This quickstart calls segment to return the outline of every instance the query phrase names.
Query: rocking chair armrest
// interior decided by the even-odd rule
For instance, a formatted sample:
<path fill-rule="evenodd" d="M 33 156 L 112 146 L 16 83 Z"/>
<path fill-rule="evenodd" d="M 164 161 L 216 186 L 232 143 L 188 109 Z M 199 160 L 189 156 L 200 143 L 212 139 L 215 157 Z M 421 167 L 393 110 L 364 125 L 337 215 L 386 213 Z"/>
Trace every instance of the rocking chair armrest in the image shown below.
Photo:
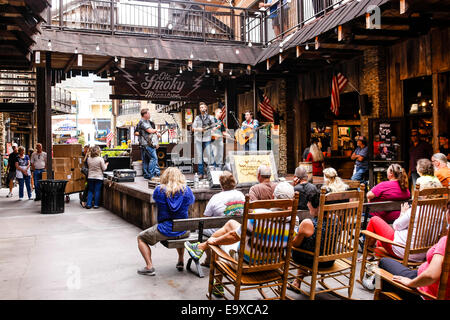
<path fill-rule="evenodd" d="M 392 245 L 400 247 L 405 248 L 405 246 L 397 243 L 393 241 L 379 235 L 375 233 L 365 230 L 364 230 L 360 232 L 368 237 L 373 238 L 380 241 L 381 242 L 388 243 Z"/>
<path fill-rule="evenodd" d="M 374 270 L 375 274 L 379 276 L 385 281 L 406 292 L 418 295 L 424 296 L 432 300 L 436 300 L 436 297 L 416 288 L 412 288 L 405 286 L 402 284 L 393 280 L 393 275 L 387 271 L 383 269 L 379 268 L 375 268 Z"/>
<path fill-rule="evenodd" d="M 214 245 L 209 245 L 209 248 L 221 258 L 237 265 L 238 263 L 239 262 L 234 259 L 227 253 L 219 247 Z"/>
<path fill-rule="evenodd" d="M 300 248 L 292 247 L 292 250 L 294 250 L 302 253 L 309 254 L 309 255 L 314 256 L 315 253 L 314 252 L 301 249 Z"/>

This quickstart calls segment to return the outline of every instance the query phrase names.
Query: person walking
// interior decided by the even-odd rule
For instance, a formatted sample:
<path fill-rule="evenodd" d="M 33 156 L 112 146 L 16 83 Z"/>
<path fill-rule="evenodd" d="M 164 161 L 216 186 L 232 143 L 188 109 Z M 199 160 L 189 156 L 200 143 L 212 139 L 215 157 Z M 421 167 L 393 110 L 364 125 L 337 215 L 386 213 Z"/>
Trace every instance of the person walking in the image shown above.
<path fill-rule="evenodd" d="M 199 106 L 200 114 L 196 116 L 192 125 L 192 130 L 194 133 L 194 161 L 198 166 L 198 174 L 201 175 L 200 179 L 204 179 L 204 163 L 206 162 L 207 165 L 212 163 L 211 150 L 211 130 L 215 122 L 214 117 L 208 114 L 208 109 L 207 105 L 202 101 Z"/>
<path fill-rule="evenodd" d="M 43 151 L 41 143 L 36 143 L 36 151 L 32 153 L 30 161 L 31 161 L 31 165 L 33 172 L 33 176 L 35 188 L 35 201 L 41 200 L 42 196 L 40 187 L 39 182 L 42 178 L 42 173 L 46 170 L 47 162 L 47 153 Z"/>
<path fill-rule="evenodd" d="M 324 163 L 324 157 L 322 152 L 319 146 L 319 139 L 315 137 L 314 136 L 311 140 L 311 144 L 309 148 L 309 152 L 306 159 L 307 162 L 312 162 L 312 168 L 313 176 L 321 176 L 323 175 Z"/>
<path fill-rule="evenodd" d="M 94 209 L 99 208 L 101 194 L 103 182 L 103 171 L 105 171 L 108 165 L 101 156 L 101 151 L 99 146 L 95 146 L 91 148 L 90 154 L 88 157 L 87 162 L 89 170 L 88 177 L 88 196 L 87 203 L 85 207 L 87 209 L 91 209 L 93 200 L 94 198 Z"/>
<path fill-rule="evenodd" d="M 8 172 L 7 179 L 7 184 L 9 187 L 9 192 L 7 196 L 6 197 L 8 198 L 13 196 L 12 190 L 13 190 L 14 185 L 14 181 L 16 178 L 16 163 L 18 159 L 18 148 L 17 144 L 13 143 L 12 146 L 13 152 L 10 153 L 8 158 L 8 162 L 7 171 Z"/>
<path fill-rule="evenodd" d="M 32 200 L 31 179 L 30 160 L 29 156 L 25 152 L 25 148 L 21 146 L 18 149 L 18 153 L 17 162 L 15 163 L 16 169 L 16 177 L 19 182 L 19 201 L 23 200 L 24 192 L 24 184 L 25 184 L 27 191 L 29 201 Z"/>

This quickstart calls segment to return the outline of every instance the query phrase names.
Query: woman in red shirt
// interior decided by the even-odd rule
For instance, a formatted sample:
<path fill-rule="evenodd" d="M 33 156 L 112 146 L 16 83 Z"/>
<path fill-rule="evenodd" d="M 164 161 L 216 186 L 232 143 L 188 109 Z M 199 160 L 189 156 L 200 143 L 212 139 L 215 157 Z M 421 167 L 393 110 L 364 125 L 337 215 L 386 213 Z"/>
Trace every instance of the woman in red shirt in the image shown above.
<path fill-rule="evenodd" d="M 426 257 L 426 261 L 420 265 L 419 269 L 413 270 L 408 268 L 399 262 L 388 258 L 382 258 L 379 263 L 379 268 L 383 269 L 394 275 L 393 280 L 411 288 L 416 288 L 422 292 L 429 294 L 435 297 L 437 296 L 447 242 L 448 233 L 447 236 L 442 237 L 436 244 L 427 251 Z M 382 287 L 384 291 L 389 291 L 398 293 L 403 299 L 417 299 L 421 300 L 422 296 L 415 295 L 398 290 L 393 285 L 383 282 Z M 448 280 L 445 300 L 450 300 L 450 282 Z M 450 225 L 450 202 L 447 202 L 447 221 Z M 428 299 L 425 295 L 423 299 Z"/>
<path fill-rule="evenodd" d="M 313 170 L 313 176 L 321 176 L 323 175 L 324 163 L 324 157 L 320 147 L 319 146 L 319 141 L 317 138 L 313 137 L 311 140 L 311 147 L 310 145 L 309 153 L 306 159 L 307 162 L 312 162 Z"/>

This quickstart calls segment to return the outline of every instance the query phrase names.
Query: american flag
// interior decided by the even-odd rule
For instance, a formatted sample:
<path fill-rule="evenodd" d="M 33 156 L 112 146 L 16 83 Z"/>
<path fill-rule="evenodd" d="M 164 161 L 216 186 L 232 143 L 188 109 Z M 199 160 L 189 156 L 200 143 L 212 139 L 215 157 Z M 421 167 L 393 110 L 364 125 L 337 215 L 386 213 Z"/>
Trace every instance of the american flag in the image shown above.
<path fill-rule="evenodd" d="M 334 75 L 332 79 L 332 83 L 331 104 L 331 110 L 336 116 L 339 114 L 340 100 L 340 93 L 348 83 L 348 79 L 344 77 L 341 73 L 338 73 L 338 76 Z"/>
<path fill-rule="evenodd" d="M 261 89 L 258 89 L 259 101 L 260 99 L 259 105 L 261 114 L 270 122 L 274 122 L 274 110 L 270 103 L 269 99 L 264 93 Z"/>
<path fill-rule="evenodd" d="M 174 129 L 168 129 L 169 137 L 169 139 L 175 139 L 176 137 L 176 130 Z"/>
<path fill-rule="evenodd" d="M 114 137 L 114 133 L 113 132 L 108 130 L 108 133 L 106 137 L 106 143 L 109 144 L 113 138 Z"/>
<path fill-rule="evenodd" d="M 219 120 L 224 121 L 225 117 L 226 117 L 227 109 L 225 104 L 221 101 L 219 101 L 218 106 L 220 109 L 221 107 L 222 112 L 221 116 Z"/>

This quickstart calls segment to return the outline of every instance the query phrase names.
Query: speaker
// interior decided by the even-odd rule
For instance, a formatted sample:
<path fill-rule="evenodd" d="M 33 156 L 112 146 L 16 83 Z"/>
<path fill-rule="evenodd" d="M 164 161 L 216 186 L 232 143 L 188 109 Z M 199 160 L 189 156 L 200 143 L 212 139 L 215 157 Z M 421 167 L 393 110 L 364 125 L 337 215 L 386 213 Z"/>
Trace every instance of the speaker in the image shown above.
<path fill-rule="evenodd" d="M 369 103 L 368 95 L 366 94 L 362 95 L 359 95 L 358 100 L 359 98 L 359 104 L 361 112 L 361 115 L 366 116 L 370 115 L 371 113 L 372 106 L 370 102 Z"/>

